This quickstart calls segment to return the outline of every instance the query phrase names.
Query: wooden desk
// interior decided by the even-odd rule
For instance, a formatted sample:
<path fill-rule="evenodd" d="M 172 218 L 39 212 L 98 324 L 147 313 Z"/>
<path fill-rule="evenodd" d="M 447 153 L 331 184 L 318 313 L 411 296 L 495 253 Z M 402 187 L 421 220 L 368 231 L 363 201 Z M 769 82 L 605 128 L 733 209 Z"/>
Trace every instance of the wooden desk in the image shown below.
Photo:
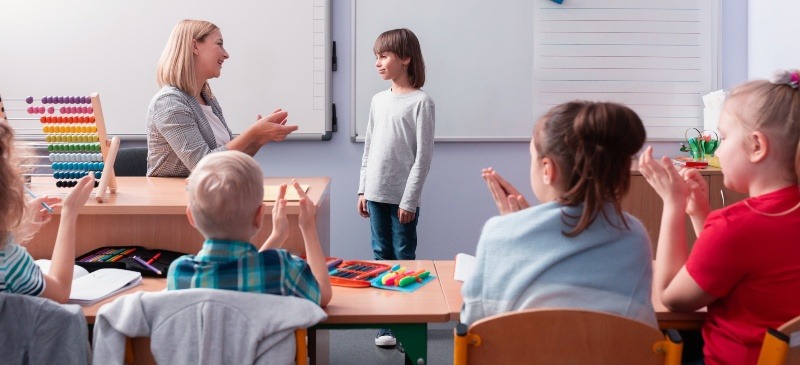
<path fill-rule="evenodd" d="M 314 329 L 339 329 L 388 328 L 393 330 L 398 340 L 404 346 L 406 357 L 405 364 L 417 364 L 420 358 L 427 364 L 427 323 L 449 321 L 450 313 L 438 278 L 429 282 L 414 292 L 410 293 L 372 288 L 350 288 L 334 286 L 332 299 L 325 310 L 329 317 Z M 412 261 L 380 261 L 393 265 L 398 263 L 412 270 L 426 269 L 435 275 L 436 271 L 433 261 L 414 260 Z M 318 358 L 327 358 L 327 343 L 316 347 Z"/>
<path fill-rule="evenodd" d="M 334 286 L 332 299 L 324 311 L 329 315 L 327 319 L 312 329 L 315 330 L 338 329 L 389 328 L 393 330 L 398 340 L 404 347 L 406 355 L 406 363 L 417 364 L 417 359 L 423 359 L 427 364 L 427 322 L 446 322 L 450 320 L 450 314 L 439 280 L 434 279 L 412 293 L 369 288 L 350 288 Z M 119 296 L 134 293 L 138 291 L 160 291 L 166 287 L 166 279 L 158 278 L 143 278 L 143 284 L 83 309 L 88 323 L 94 323 L 100 306 L 111 302 Z M 309 346 L 323 364 L 328 356 L 328 345 L 327 336 L 318 336 L 309 330 L 310 340 Z M 418 261 L 381 261 L 392 264 L 399 263 L 412 270 L 426 269 L 435 275 L 436 270 L 433 261 Z"/>
<path fill-rule="evenodd" d="M 689 313 L 677 313 L 667 310 L 663 305 L 655 293 L 653 293 L 652 299 L 658 323 L 660 329 L 697 330 L 701 329 L 706 316 L 705 309 Z M 455 271 L 455 260 L 447 260 L 445 261 L 434 261 L 437 273 L 448 307 L 451 320 L 459 320 L 460 312 L 463 302 L 461 294 L 461 289 L 462 283 L 454 279 L 453 275 Z"/>
<path fill-rule="evenodd" d="M 185 214 L 188 201 L 184 178 L 117 177 L 117 194 L 107 194 L 107 202 L 97 203 L 92 196 L 85 206 L 81 208 L 77 222 L 77 235 L 76 254 L 80 255 L 98 247 L 135 245 L 194 254 L 199 251 L 204 240 L 201 234 L 189 224 Z M 301 183 L 310 185 L 307 194 L 317 208 L 317 225 L 320 242 L 324 253 L 330 255 L 330 179 L 326 177 L 295 178 Z M 35 259 L 50 258 L 57 233 L 60 210 L 56 209 L 54 216 L 27 245 L 27 249 Z M 304 254 L 304 247 L 298 224 L 299 202 L 289 202 L 286 206 L 290 230 L 285 248 L 296 254 Z M 32 183 L 32 191 L 38 195 L 64 196 L 68 190 L 56 187 L 53 178 L 35 178 Z M 267 206 L 263 227 L 253 241 L 258 246 L 265 241 L 272 229 L 271 212 L 274 202 L 264 202 Z M 292 178 L 264 178 L 265 185 L 276 185 L 290 182 Z"/>

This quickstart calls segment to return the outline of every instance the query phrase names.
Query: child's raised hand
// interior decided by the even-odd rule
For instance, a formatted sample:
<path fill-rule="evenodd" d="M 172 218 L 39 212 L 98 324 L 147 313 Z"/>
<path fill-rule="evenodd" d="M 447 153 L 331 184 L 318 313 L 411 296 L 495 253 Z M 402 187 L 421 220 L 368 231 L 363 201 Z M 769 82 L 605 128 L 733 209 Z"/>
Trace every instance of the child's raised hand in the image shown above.
<path fill-rule="evenodd" d="M 482 175 L 501 215 L 515 212 L 530 207 L 530 205 L 521 193 L 511 184 L 490 167 L 482 170 Z"/>
<path fill-rule="evenodd" d="M 315 218 L 316 212 L 316 207 L 310 200 L 301 186 L 296 180 L 292 180 L 292 184 L 297 191 L 300 198 L 299 203 L 300 207 L 299 224 L 301 228 L 316 228 L 316 222 Z"/>
<path fill-rule="evenodd" d="M 282 244 L 288 236 L 289 224 L 285 209 L 286 204 L 285 195 L 287 188 L 287 184 L 281 184 L 279 188 L 278 195 L 272 210 L 272 230 L 271 236 L 278 240 Z"/>
<path fill-rule="evenodd" d="M 87 176 L 82 177 L 67 195 L 62 204 L 62 215 L 71 214 L 76 214 L 78 209 L 83 206 L 84 206 L 87 201 L 89 196 L 94 188 L 95 182 L 94 173 L 90 172 Z"/>
<path fill-rule="evenodd" d="M 708 196 L 708 186 L 705 180 L 696 169 L 684 167 L 679 171 L 687 185 L 689 192 L 687 199 L 686 213 L 690 216 L 703 217 L 707 216 L 710 210 Z"/>
<path fill-rule="evenodd" d="M 665 204 L 674 204 L 683 211 L 686 210 L 686 206 L 689 192 L 689 188 L 683 176 L 677 171 L 670 158 L 665 156 L 659 161 L 653 159 L 653 151 L 652 146 L 648 146 L 639 158 L 639 170 L 640 172 L 663 200 Z"/>
<path fill-rule="evenodd" d="M 62 201 L 60 198 L 47 196 L 46 195 L 37 197 L 27 202 L 29 212 L 30 211 L 33 212 L 33 216 L 31 220 L 31 223 L 38 226 L 42 225 L 46 223 L 50 220 L 51 216 L 50 212 L 41 204 L 46 204 L 51 207 L 58 206 Z"/>

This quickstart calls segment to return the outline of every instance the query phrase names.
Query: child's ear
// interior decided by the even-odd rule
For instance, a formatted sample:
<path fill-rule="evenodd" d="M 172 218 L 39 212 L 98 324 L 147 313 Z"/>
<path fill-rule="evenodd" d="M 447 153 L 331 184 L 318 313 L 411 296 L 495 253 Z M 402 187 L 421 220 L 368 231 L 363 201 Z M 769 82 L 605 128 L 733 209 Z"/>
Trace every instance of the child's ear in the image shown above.
<path fill-rule="evenodd" d="M 544 157 L 541 159 L 542 169 L 542 173 L 543 183 L 546 185 L 553 185 L 557 179 L 557 173 L 558 175 L 557 167 L 553 161 L 553 160 L 548 157 Z"/>
<path fill-rule="evenodd" d="M 768 139 L 766 135 L 759 131 L 753 131 L 748 137 L 748 147 L 749 157 L 750 161 L 754 163 L 762 161 L 767 157 L 769 150 L 769 143 Z"/>
<path fill-rule="evenodd" d="M 191 212 L 190 205 L 191 204 L 187 205 L 186 212 L 187 218 L 189 222 L 192 227 L 197 228 L 197 226 L 194 220 L 192 213 Z"/>
<path fill-rule="evenodd" d="M 260 230 L 261 227 L 263 223 L 263 215 L 265 207 L 263 203 L 261 204 L 260 204 L 254 216 L 254 222 L 253 222 L 255 227 Z"/>
<path fill-rule="evenodd" d="M 405 57 L 407 58 L 402 58 L 401 61 L 404 66 L 408 66 L 409 65 L 411 61 L 411 57 Z"/>

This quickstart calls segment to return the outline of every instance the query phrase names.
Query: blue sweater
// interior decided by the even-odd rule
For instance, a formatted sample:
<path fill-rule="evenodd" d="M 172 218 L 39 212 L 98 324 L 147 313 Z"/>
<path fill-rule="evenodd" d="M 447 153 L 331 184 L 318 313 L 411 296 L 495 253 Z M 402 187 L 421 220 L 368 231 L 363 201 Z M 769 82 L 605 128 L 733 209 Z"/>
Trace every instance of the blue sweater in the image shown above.
<path fill-rule="evenodd" d="M 487 316 L 529 308 L 571 308 L 609 312 L 640 321 L 654 327 L 658 326 L 651 300 L 652 272 L 652 251 L 648 235 L 641 222 L 629 214 L 625 214 L 630 229 L 625 229 L 610 203 L 604 207 L 609 217 L 621 229 L 613 227 L 600 213 L 589 228 L 574 238 L 564 236 L 562 232 L 572 229 L 562 222 L 562 209 L 574 216 L 580 213 L 580 207 L 567 207 L 550 202 L 504 216 L 493 217 L 484 226 L 477 249 L 477 259 L 471 276 L 463 285 L 464 308 L 461 313 L 461 322 L 468 324 Z"/>

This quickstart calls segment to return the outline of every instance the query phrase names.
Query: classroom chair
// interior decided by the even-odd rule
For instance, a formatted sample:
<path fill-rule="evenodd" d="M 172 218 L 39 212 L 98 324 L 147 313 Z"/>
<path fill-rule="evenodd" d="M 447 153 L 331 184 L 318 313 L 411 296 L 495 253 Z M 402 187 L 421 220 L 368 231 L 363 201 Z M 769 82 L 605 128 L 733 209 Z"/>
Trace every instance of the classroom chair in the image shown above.
<path fill-rule="evenodd" d="M 120 148 L 117 154 L 114 164 L 114 170 L 115 176 L 146 176 L 147 170 L 147 161 L 148 147 L 130 147 L 128 148 Z"/>
<path fill-rule="evenodd" d="M 182 290 L 155 292 L 140 292 L 123 296 L 100 308 L 97 314 L 93 336 L 93 364 L 139 364 L 143 363 L 176 364 L 282 364 L 306 363 L 307 351 L 304 329 L 314 325 L 328 316 L 317 304 L 302 298 L 214 289 L 188 289 Z"/>
<path fill-rule="evenodd" d="M 84 365 L 89 364 L 91 356 L 87 326 L 83 311 L 78 305 L 58 303 L 49 299 L 19 294 L 0 293 L 0 363 L 9 364 L 51 364 Z"/>
<path fill-rule="evenodd" d="M 682 341 L 677 331 L 668 329 L 666 335 L 657 329 L 635 320 L 613 314 L 575 309 L 530 309 L 483 318 L 469 326 L 459 323 L 454 330 L 454 365 L 475 364 L 662 364 L 676 365 L 681 363 Z"/>
<path fill-rule="evenodd" d="M 768 329 L 765 336 L 759 356 L 757 365 L 772 365 L 795 364 L 800 363 L 800 343 L 792 343 L 792 339 L 797 342 L 800 337 L 800 315 L 781 325 L 778 329 Z"/>

